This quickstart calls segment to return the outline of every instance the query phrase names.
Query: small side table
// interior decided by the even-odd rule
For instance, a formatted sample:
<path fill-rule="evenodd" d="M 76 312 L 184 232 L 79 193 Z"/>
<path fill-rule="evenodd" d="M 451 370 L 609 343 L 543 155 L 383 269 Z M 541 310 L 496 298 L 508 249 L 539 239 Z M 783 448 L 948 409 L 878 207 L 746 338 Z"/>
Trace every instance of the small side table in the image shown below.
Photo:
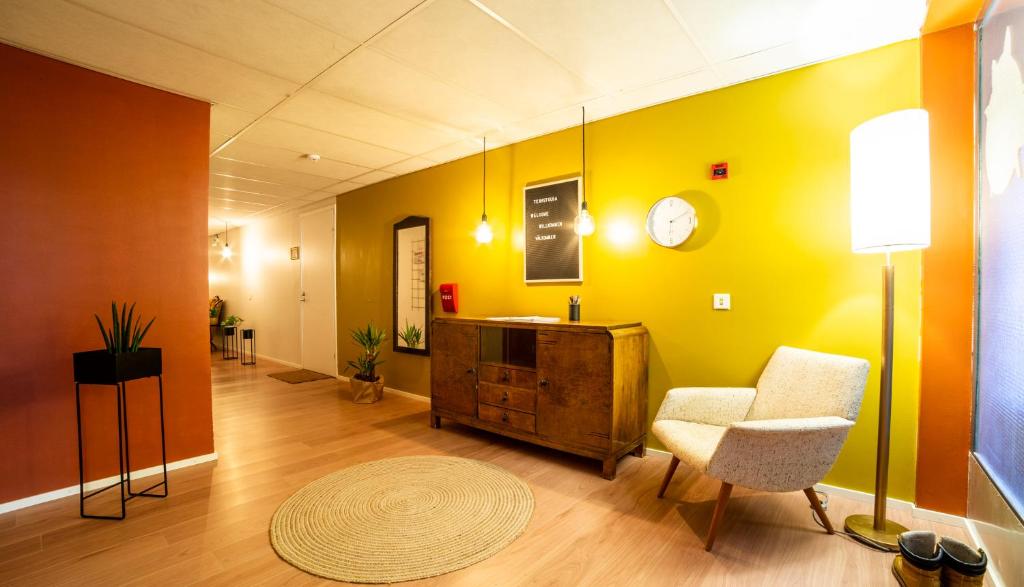
<path fill-rule="evenodd" d="M 227 360 L 239 359 L 238 346 L 238 339 L 237 332 L 238 328 L 234 326 L 222 326 L 222 359 Z"/>
<path fill-rule="evenodd" d="M 136 497 L 165 498 L 168 494 L 162 378 L 162 354 L 160 348 L 140 348 L 137 352 L 113 354 L 105 350 L 73 353 L 80 481 L 80 516 L 84 518 L 115 520 L 123 520 L 126 516 L 126 503 Z M 119 477 L 116 483 L 86 493 L 84 487 L 85 481 L 82 430 L 81 385 L 98 385 L 115 386 L 116 392 L 119 461 Z M 162 471 L 162 481 L 136 492 L 132 490 L 126 382 L 154 376 L 158 382 Z M 115 487 L 120 487 L 120 515 L 103 515 L 85 514 L 85 500 Z M 163 486 L 163 493 L 152 493 L 159 486 Z"/>
<path fill-rule="evenodd" d="M 241 330 L 240 353 L 240 363 L 243 365 L 256 365 L 255 352 L 255 333 L 254 329 L 250 328 Z M 247 352 L 247 341 L 249 347 Z"/>

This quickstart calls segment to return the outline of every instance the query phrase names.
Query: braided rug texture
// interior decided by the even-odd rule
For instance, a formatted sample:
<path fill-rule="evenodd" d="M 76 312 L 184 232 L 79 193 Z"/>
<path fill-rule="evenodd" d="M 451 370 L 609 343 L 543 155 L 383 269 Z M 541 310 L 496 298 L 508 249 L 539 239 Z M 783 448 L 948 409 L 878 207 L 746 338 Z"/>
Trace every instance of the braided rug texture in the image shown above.
<path fill-rule="evenodd" d="M 270 525 L 271 545 L 283 560 L 308 573 L 335 580 L 359 583 L 391 583 L 431 577 L 464 568 L 493 556 L 524 532 L 534 509 L 534 498 L 527 484 L 497 465 L 464 458 L 437 456 L 420 456 L 384 459 L 350 467 L 318 479 L 289 497 L 275 512 Z"/>

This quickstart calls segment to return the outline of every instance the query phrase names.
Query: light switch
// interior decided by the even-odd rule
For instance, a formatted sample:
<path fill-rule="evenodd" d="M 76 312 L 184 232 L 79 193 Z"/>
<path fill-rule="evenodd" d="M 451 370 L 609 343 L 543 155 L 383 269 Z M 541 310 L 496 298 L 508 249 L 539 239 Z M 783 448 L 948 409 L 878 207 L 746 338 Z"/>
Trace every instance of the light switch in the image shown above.
<path fill-rule="evenodd" d="M 715 293 L 713 296 L 713 309 L 718 310 L 731 310 L 731 299 L 730 294 L 726 293 Z"/>

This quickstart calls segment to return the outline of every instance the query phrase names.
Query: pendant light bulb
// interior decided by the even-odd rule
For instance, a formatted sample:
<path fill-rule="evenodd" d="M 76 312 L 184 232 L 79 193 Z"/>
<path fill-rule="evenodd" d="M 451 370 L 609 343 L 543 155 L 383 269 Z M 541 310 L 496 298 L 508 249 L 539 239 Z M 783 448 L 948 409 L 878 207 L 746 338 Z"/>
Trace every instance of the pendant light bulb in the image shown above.
<path fill-rule="evenodd" d="M 588 211 L 586 201 L 582 205 L 581 210 L 575 221 L 574 230 L 579 236 L 588 236 L 594 233 L 595 229 L 595 223 L 593 217 Z"/>
<path fill-rule="evenodd" d="M 481 216 L 481 221 L 478 225 L 475 232 L 475 239 L 480 244 L 489 244 L 493 239 L 493 232 L 487 220 L 486 214 Z"/>
<path fill-rule="evenodd" d="M 223 258 L 226 259 L 230 259 L 233 255 L 233 254 L 232 250 L 228 244 L 225 244 L 223 248 L 221 253 Z"/>

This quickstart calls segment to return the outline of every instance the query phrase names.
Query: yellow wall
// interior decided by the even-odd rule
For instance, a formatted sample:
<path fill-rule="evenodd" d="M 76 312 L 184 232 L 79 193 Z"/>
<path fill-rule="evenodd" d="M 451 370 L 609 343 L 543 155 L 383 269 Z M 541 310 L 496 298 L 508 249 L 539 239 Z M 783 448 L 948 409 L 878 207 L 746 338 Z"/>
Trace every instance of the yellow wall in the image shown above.
<path fill-rule="evenodd" d="M 853 255 L 849 250 L 849 130 L 864 120 L 893 110 L 921 106 L 918 42 L 909 41 L 861 54 L 588 124 L 587 194 L 599 229 L 585 240 L 583 285 L 528 285 L 523 284 L 522 191 L 525 184 L 580 173 L 579 127 L 498 149 L 488 154 L 488 214 L 496 232 L 492 244 L 479 246 L 471 236 L 480 214 L 480 156 L 474 156 L 381 183 L 339 196 L 339 358 L 350 358 L 355 351 L 346 333 L 369 320 L 391 328 L 391 224 L 411 214 L 432 218 L 433 285 L 458 281 L 463 315 L 543 314 L 564 316 L 569 294 L 580 294 L 584 319 L 641 319 L 651 332 L 650 418 L 671 386 L 752 385 L 775 346 L 784 344 L 863 357 L 872 360 L 872 375 L 859 421 L 827 482 L 869 492 L 873 484 L 881 321 L 880 256 Z M 918 334 L 920 330 L 920 254 L 897 254 L 897 322 L 894 423 L 890 496 L 913 500 L 918 392 Z M 654 245 L 643 231 L 647 211 L 657 198 L 679 194 L 697 207 L 700 225 L 692 239 L 674 251 Z M 387 352 L 382 372 L 389 386 L 428 395 L 429 359 Z M 711 310 L 713 292 L 731 292 L 733 309 L 725 313 Z M 723 160 L 730 163 L 730 179 L 710 182 L 709 164 Z"/>

